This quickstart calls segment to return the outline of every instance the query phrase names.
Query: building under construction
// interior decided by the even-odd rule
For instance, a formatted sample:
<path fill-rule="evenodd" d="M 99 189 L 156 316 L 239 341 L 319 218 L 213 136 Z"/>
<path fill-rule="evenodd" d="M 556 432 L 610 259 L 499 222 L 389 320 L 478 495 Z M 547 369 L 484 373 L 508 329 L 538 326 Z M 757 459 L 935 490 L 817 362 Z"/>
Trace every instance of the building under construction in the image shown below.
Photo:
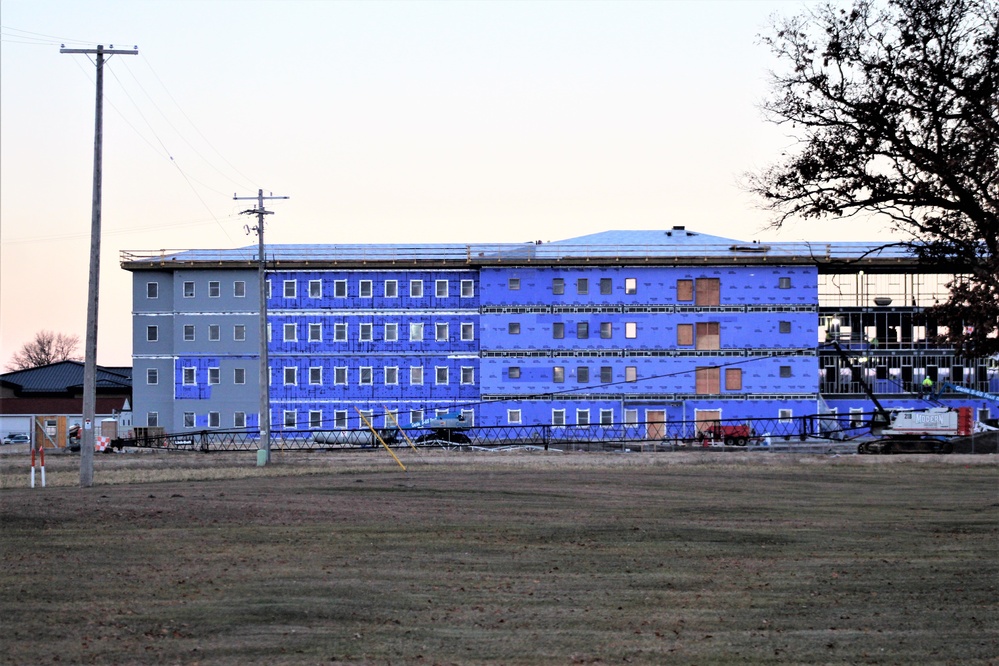
<path fill-rule="evenodd" d="M 675 227 L 660 231 L 611 231 L 555 242 L 454 245 L 268 245 L 266 252 L 270 416 L 272 433 L 360 428 L 362 415 L 377 427 L 418 422 L 439 413 L 461 411 L 466 423 L 487 426 L 543 424 L 556 428 L 637 428 L 651 440 L 664 435 L 669 425 L 764 419 L 782 422 L 816 414 L 847 429 L 872 410 L 864 384 L 889 408 L 931 406 L 921 390 L 925 377 L 950 390 L 934 396 L 935 404 L 972 407 L 979 420 L 999 417 L 999 405 L 973 393 L 999 393 L 997 359 L 967 359 L 934 342 L 938 328 L 925 309 L 946 298 L 949 275 L 926 273 L 906 250 L 869 243 L 758 243 L 722 238 Z M 259 428 L 258 256 L 256 246 L 243 249 L 122 252 L 121 265 L 133 274 L 134 423 L 170 432 Z"/>

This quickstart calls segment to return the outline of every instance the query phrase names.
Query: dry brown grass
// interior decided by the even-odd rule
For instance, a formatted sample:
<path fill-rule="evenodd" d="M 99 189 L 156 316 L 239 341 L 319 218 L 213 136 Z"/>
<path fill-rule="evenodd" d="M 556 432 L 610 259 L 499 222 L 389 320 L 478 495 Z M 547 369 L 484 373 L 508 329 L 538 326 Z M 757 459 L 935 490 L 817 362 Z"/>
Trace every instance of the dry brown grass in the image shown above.
<path fill-rule="evenodd" d="M 643 455 L 401 453 L 410 471 L 404 474 L 385 453 L 289 454 L 260 469 L 251 455 L 145 454 L 98 456 L 95 488 L 80 490 L 73 456 L 49 456 L 51 488 L 27 490 L 27 462 L 0 457 L 2 659 L 8 663 L 439 663 L 502 664 L 601 663 L 798 663 L 993 664 L 999 654 L 997 583 L 999 576 L 998 466 L 992 456 L 834 457 L 695 453 Z"/>

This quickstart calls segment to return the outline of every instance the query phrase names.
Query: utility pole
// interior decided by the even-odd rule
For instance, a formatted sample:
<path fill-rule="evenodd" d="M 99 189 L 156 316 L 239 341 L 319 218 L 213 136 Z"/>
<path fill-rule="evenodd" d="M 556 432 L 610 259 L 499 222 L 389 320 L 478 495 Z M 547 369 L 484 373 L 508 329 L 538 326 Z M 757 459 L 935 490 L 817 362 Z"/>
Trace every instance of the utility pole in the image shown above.
<path fill-rule="evenodd" d="M 84 488 L 93 486 L 93 461 L 95 445 L 96 379 L 96 368 L 101 232 L 103 114 L 103 68 L 106 55 L 123 54 L 134 55 L 138 53 L 137 47 L 130 49 L 114 49 L 113 44 L 106 50 L 101 44 L 95 49 L 70 49 L 62 47 L 59 53 L 74 54 L 96 54 L 96 102 L 91 234 L 85 360 L 84 370 L 82 415 L 84 420 L 81 443 L 80 486 Z"/>
<path fill-rule="evenodd" d="M 264 216 L 274 212 L 265 210 L 263 201 L 274 199 L 288 199 L 288 196 L 264 196 L 261 188 L 256 197 L 241 197 L 234 195 L 234 200 L 257 200 L 256 208 L 243 211 L 239 214 L 255 214 L 258 219 L 256 227 L 247 227 L 247 231 L 256 230 L 258 237 L 258 270 L 259 292 L 259 354 L 260 358 L 259 375 L 259 412 L 258 420 L 260 432 L 260 441 L 259 448 L 266 451 L 266 462 L 270 464 L 270 426 L 269 366 L 267 330 L 267 295 L 265 269 L 266 269 L 264 235 Z"/>

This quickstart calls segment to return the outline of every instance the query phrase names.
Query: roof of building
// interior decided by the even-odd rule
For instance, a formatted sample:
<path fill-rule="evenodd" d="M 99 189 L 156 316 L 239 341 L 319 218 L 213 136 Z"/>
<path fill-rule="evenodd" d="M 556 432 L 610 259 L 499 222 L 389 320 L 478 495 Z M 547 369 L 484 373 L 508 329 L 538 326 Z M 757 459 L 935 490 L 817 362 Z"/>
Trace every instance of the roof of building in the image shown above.
<path fill-rule="evenodd" d="M 18 395 L 25 396 L 29 394 L 53 394 L 70 392 L 82 389 L 84 374 L 84 363 L 77 361 L 67 360 L 39 367 L 7 373 L 0 376 L 0 381 L 5 386 L 14 390 Z M 117 390 L 128 393 L 132 387 L 131 367 L 106 367 L 98 366 L 96 374 L 97 390 Z"/>
<path fill-rule="evenodd" d="M 805 263 L 833 265 L 839 263 L 913 261 L 914 255 L 905 243 L 843 242 L 767 242 L 747 241 L 710 235 L 675 226 L 666 230 L 611 230 L 557 241 L 520 243 L 470 244 L 465 245 L 434 243 L 382 244 L 282 244 L 265 246 L 268 262 L 305 264 L 313 262 L 333 263 L 394 262 L 449 262 L 483 265 L 532 261 L 553 263 L 591 260 L 638 259 L 661 262 L 702 263 L 713 261 L 755 263 Z M 124 251 L 121 256 L 122 266 L 128 269 L 148 269 L 168 266 L 231 263 L 253 265 L 257 258 L 256 245 L 232 249 L 161 250 L 155 251 Z"/>

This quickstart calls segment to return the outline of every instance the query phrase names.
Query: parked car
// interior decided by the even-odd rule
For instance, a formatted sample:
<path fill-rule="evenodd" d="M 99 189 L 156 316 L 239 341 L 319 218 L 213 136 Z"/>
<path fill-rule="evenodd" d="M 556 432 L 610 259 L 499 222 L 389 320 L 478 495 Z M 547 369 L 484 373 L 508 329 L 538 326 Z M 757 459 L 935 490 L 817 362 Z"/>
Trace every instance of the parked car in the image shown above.
<path fill-rule="evenodd" d="M 29 444 L 30 440 L 29 436 L 25 434 L 11 434 L 3 439 L 3 444 L 7 445 L 12 444 Z"/>

